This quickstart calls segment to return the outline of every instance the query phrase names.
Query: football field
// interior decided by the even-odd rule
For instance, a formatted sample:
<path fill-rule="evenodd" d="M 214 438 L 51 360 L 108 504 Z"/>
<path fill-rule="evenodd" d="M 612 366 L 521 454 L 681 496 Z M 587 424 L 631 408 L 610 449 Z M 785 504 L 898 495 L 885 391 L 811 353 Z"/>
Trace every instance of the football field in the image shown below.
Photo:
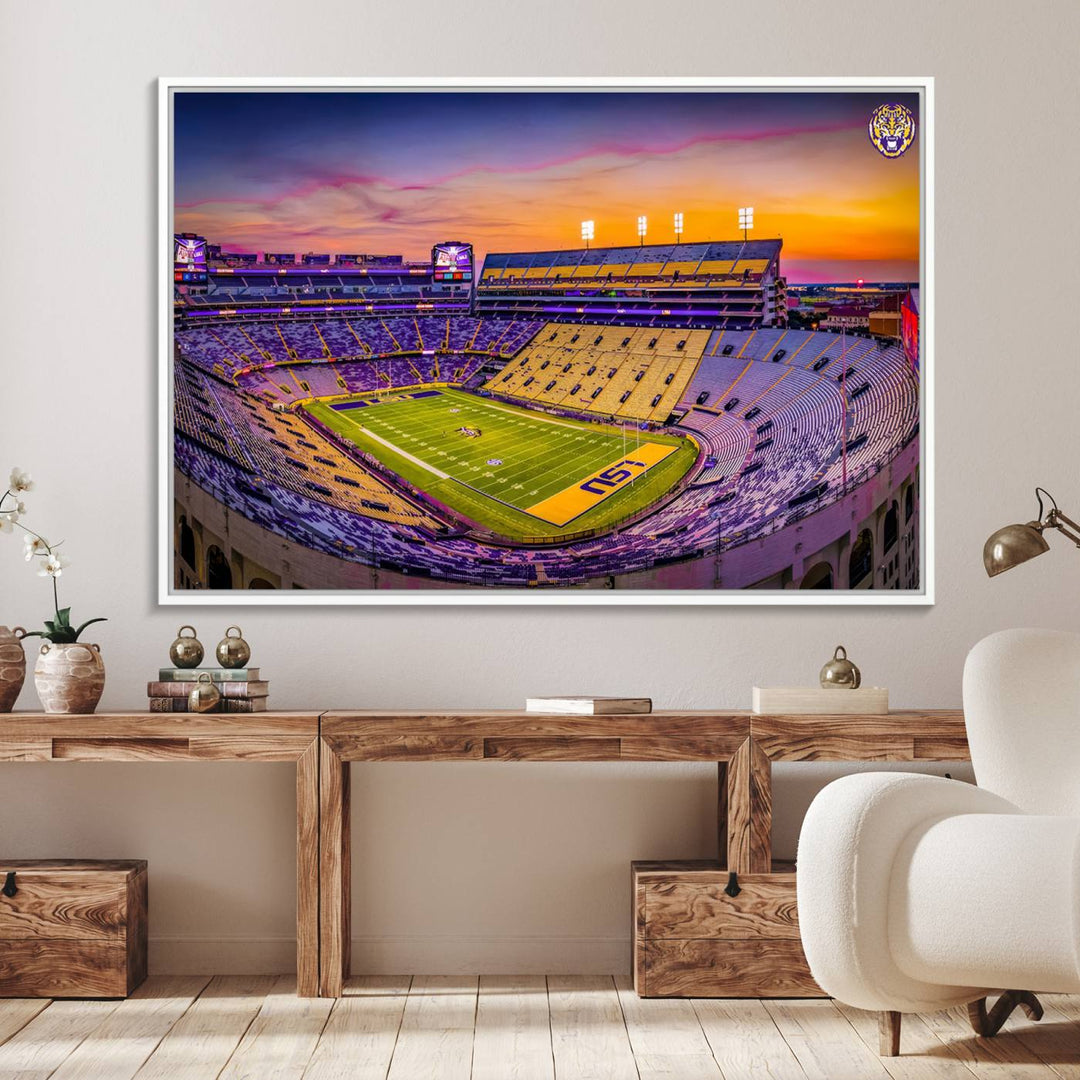
<path fill-rule="evenodd" d="M 550 540 L 566 534 L 605 527 L 646 507 L 667 492 L 692 466 L 697 452 L 692 442 L 677 436 L 564 419 L 478 397 L 459 390 L 433 389 L 368 395 L 345 400 L 322 401 L 306 406 L 313 416 L 381 462 L 407 482 L 484 528 L 514 540 Z"/>

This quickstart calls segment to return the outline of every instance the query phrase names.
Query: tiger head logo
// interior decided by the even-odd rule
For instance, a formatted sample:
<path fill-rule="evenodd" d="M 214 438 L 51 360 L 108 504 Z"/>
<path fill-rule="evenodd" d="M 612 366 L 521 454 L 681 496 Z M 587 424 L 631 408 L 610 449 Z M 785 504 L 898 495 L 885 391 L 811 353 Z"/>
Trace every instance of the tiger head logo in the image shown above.
<path fill-rule="evenodd" d="M 872 114 L 868 124 L 869 139 L 882 155 L 888 158 L 897 158 L 904 154 L 914 141 L 916 132 L 916 123 L 912 112 L 902 104 L 881 104 Z"/>

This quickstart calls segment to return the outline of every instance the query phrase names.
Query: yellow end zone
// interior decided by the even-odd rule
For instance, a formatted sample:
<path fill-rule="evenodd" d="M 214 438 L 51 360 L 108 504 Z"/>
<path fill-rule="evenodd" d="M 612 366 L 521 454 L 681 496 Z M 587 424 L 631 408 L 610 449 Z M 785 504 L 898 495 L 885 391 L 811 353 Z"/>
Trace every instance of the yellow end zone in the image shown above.
<path fill-rule="evenodd" d="M 562 526 L 591 509 L 612 494 L 620 490 L 677 450 L 677 446 L 646 443 L 631 450 L 602 470 L 528 508 L 526 512 L 553 525 Z"/>

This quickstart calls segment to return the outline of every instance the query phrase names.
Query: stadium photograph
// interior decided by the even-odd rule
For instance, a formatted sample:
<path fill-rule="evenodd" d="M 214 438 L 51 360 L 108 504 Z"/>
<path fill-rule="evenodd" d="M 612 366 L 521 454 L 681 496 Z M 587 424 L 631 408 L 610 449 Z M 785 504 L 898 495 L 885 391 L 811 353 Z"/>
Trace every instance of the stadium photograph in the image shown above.
<path fill-rule="evenodd" d="M 927 472 L 923 443 L 928 103 L 920 86 L 447 86 L 230 85 L 228 80 L 163 80 L 163 366 L 162 601 L 257 600 L 320 602 L 557 598 L 633 602 L 926 602 Z"/>

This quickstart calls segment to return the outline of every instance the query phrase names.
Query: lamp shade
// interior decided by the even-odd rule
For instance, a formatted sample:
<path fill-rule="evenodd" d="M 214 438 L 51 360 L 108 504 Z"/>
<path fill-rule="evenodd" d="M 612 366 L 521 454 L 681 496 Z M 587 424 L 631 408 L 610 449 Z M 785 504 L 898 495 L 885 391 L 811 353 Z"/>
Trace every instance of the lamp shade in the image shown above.
<path fill-rule="evenodd" d="M 1038 522 L 1030 522 L 1026 524 L 1011 524 L 996 531 L 987 540 L 984 546 L 983 556 L 984 566 L 988 575 L 992 577 L 1049 550 L 1049 546 L 1043 535 Z"/>

